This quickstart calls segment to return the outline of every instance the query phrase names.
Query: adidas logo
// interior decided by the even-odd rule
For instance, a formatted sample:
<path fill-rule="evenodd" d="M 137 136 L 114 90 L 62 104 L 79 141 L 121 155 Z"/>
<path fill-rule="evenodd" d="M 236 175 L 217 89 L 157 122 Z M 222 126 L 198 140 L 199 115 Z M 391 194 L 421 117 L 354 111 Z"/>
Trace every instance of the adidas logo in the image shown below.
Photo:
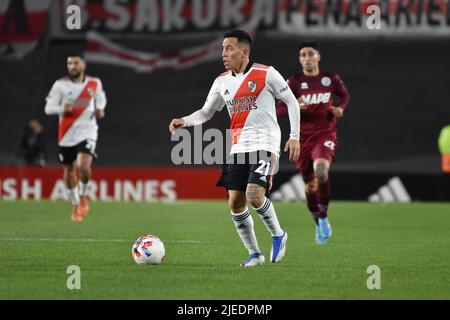
<path fill-rule="evenodd" d="M 267 182 L 266 176 L 263 176 L 258 179 L 262 180 L 263 182 Z"/>
<path fill-rule="evenodd" d="M 247 226 L 245 224 L 241 224 L 237 226 L 237 229 L 245 229 Z"/>
<path fill-rule="evenodd" d="M 392 202 L 399 202 L 406 203 L 411 202 L 411 198 L 405 187 L 399 177 L 396 176 L 390 179 L 386 185 L 380 187 L 377 192 L 369 196 L 368 201 L 371 202 L 385 202 L 383 203 Z"/>
<path fill-rule="evenodd" d="M 227 88 L 224 93 L 224 95 L 227 95 L 231 93 L 229 92 Z"/>
<path fill-rule="evenodd" d="M 287 182 L 280 186 L 278 190 L 272 193 L 271 198 L 273 200 L 293 201 L 306 200 L 305 193 L 305 185 L 302 178 L 300 174 L 296 174 Z"/>
<path fill-rule="evenodd" d="M 377 192 L 374 193 L 368 197 L 368 202 L 400 202 L 404 203 L 411 202 L 411 198 L 408 192 L 399 177 L 395 176 L 388 181 L 386 185 L 380 187 Z M 305 193 L 305 186 L 302 178 L 300 174 L 296 174 L 287 182 L 280 186 L 278 190 L 273 192 L 271 196 L 271 200 L 294 201 L 302 201 L 306 200 Z"/>

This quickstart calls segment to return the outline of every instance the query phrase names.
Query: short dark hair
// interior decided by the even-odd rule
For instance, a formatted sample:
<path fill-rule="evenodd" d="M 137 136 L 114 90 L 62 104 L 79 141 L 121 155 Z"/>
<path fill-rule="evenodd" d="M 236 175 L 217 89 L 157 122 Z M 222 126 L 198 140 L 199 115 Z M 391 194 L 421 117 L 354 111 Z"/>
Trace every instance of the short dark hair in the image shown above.
<path fill-rule="evenodd" d="M 84 55 L 82 52 L 69 52 L 71 53 L 67 54 L 67 58 L 72 57 L 78 57 L 82 59 L 83 60 L 85 60 Z"/>
<path fill-rule="evenodd" d="M 310 47 L 314 49 L 319 52 L 320 52 L 320 46 L 319 42 L 311 40 L 307 41 L 305 41 L 300 44 L 299 51 L 304 48 L 306 47 Z"/>
<path fill-rule="evenodd" d="M 226 38 L 232 37 L 237 38 L 238 42 L 242 42 L 248 44 L 250 47 L 251 49 L 252 45 L 252 40 L 249 34 L 245 31 L 237 29 L 233 29 L 235 30 L 231 30 L 225 33 L 223 36 L 224 40 Z"/>

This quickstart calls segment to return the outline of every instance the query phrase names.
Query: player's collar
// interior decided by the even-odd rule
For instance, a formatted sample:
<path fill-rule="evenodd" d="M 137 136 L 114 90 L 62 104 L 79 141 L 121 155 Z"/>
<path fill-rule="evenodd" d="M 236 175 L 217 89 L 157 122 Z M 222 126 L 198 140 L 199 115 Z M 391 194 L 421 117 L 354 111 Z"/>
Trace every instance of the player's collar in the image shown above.
<path fill-rule="evenodd" d="M 301 74 L 306 77 L 310 77 L 312 78 L 321 76 L 322 72 L 319 68 L 319 71 L 317 75 L 310 76 L 305 74 L 303 70 L 301 70 Z"/>
<path fill-rule="evenodd" d="M 78 83 L 80 84 L 86 83 L 85 82 L 87 78 L 88 77 L 84 74 L 81 82 Z M 70 81 L 76 84 L 77 84 L 77 82 L 73 81 L 73 79 L 69 76 L 67 76 Z"/>
<path fill-rule="evenodd" d="M 248 72 L 251 68 L 253 66 L 253 62 L 249 61 L 249 62 L 246 67 L 243 73 L 244 74 Z M 232 76 L 236 77 L 236 75 L 232 70 Z"/>

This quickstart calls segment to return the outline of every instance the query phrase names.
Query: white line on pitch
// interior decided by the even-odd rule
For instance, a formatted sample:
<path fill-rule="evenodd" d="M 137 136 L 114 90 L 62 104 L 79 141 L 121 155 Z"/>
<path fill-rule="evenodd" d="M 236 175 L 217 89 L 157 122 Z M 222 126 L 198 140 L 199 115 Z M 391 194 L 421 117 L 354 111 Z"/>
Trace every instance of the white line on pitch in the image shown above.
<path fill-rule="evenodd" d="M 120 239 L 100 239 L 78 238 L 32 238 L 10 237 L 4 237 L 0 239 L 0 241 L 39 241 L 46 242 L 44 241 L 52 242 L 50 241 L 61 242 L 123 242 L 134 243 L 130 240 Z M 189 240 L 163 240 L 164 243 L 181 243 L 200 244 L 213 243 L 209 241 Z"/>

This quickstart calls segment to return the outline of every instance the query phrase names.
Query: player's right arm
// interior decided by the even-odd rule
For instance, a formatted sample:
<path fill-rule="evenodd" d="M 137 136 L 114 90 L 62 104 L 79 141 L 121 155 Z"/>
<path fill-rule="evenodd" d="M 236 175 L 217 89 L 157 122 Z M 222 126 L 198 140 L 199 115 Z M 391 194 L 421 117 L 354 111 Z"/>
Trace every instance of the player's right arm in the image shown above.
<path fill-rule="evenodd" d="M 62 89 L 58 81 L 53 84 L 53 85 L 47 97 L 46 98 L 45 113 L 48 115 L 58 115 L 72 110 L 72 106 L 68 105 L 69 104 L 64 105 L 62 104 L 63 94 Z"/>
<path fill-rule="evenodd" d="M 169 125 L 169 130 L 173 135 L 177 129 L 183 127 L 196 126 L 204 123 L 211 119 L 216 111 L 220 111 L 223 107 L 225 103 L 220 93 L 220 87 L 217 78 L 214 82 L 210 90 L 204 105 L 202 108 L 194 112 L 190 115 L 182 118 L 177 118 L 173 119 Z"/>

